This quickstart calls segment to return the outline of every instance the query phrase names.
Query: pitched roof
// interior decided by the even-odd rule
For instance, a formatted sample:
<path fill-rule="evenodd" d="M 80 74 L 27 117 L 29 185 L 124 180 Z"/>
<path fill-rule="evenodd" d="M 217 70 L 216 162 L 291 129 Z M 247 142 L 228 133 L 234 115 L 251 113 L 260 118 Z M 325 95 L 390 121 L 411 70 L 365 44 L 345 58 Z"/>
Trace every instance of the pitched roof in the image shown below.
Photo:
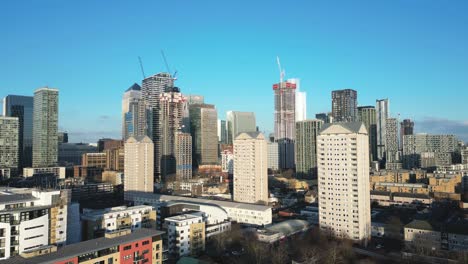
<path fill-rule="evenodd" d="M 367 134 L 367 130 L 362 122 L 339 122 L 335 123 L 330 123 L 324 124 L 320 132 L 320 135 L 327 134 L 350 134 L 354 133 L 361 134 Z"/>
<path fill-rule="evenodd" d="M 264 135 L 260 132 L 241 132 L 243 133 L 239 133 L 236 137 L 235 140 L 240 139 L 256 138 L 257 139 L 265 139 Z"/>
<path fill-rule="evenodd" d="M 132 90 L 139 91 L 141 90 L 141 86 L 136 83 L 133 84 L 133 85 L 129 87 L 126 91 L 127 92 Z"/>

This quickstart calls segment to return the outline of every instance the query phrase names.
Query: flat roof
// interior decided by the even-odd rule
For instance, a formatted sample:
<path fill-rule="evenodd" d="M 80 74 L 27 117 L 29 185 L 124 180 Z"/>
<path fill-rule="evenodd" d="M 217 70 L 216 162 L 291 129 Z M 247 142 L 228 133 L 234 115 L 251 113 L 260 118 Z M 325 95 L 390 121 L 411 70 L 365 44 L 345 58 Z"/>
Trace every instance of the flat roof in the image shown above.
<path fill-rule="evenodd" d="M 1 261 L 2 264 L 6 264 L 23 263 L 27 264 L 40 263 L 55 263 L 59 261 L 65 260 L 84 254 L 131 242 L 140 240 L 146 238 L 164 234 L 165 232 L 152 229 L 142 228 L 144 229 L 138 229 L 129 234 L 113 238 L 107 238 L 103 237 L 74 244 L 65 246 L 50 254 L 29 258 L 25 258 L 18 256 L 5 260 Z"/>
<path fill-rule="evenodd" d="M 0 204 L 3 204 L 17 202 L 32 201 L 39 200 L 30 193 L 22 193 L 4 192 L 0 192 Z"/>
<path fill-rule="evenodd" d="M 181 214 L 183 215 L 178 215 L 170 217 L 165 218 L 165 221 L 176 221 L 178 222 L 191 219 L 200 218 L 202 217 L 200 216 L 199 216 L 191 214 Z"/>
<path fill-rule="evenodd" d="M 202 204 L 208 204 L 216 205 L 227 208 L 232 208 L 248 210 L 260 211 L 264 211 L 271 210 L 271 207 L 269 206 L 254 204 L 241 203 L 228 201 L 212 200 L 208 199 L 196 198 L 177 196 L 146 193 L 141 193 L 135 196 L 148 199 L 155 199 L 161 202 L 166 202 L 175 201 L 187 203 Z"/>

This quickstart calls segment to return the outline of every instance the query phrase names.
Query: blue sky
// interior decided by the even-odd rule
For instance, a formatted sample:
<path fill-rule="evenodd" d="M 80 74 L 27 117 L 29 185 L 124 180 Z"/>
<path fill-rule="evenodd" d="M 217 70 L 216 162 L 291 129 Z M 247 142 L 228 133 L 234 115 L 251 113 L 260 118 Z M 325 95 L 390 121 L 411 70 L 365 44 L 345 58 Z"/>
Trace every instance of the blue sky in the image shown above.
<path fill-rule="evenodd" d="M 102 137 L 120 137 L 121 99 L 123 91 L 135 82 L 141 83 L 142 76 L 137 57 L 142 57 L 146 75 L 166 70 L 159 51 L 164 50 L 172 70 L 178 70 L 178 85 L 182 92 L 205 95 L 205 102 L 216 104 L 220 118 L 229 110 L 254 111 L 261 130 L 271 131 L 273 126 L 273 96 L 271 85 L 279 79 L 275 56 L 280 56 L 287 78 L 300 77 L 302 89 L 307 92 L 308 117 L 312 117 L 318 112 L 331 111 L 331 90 L 350 88 L 357 90 L 359 105 L 374 105 L 377 98 L 389 98 L 392 115 L 415 119 L 417 132 L 454 133 L 468 141 L 468 112 L 466 107 L 468 92 L 468 1 L 459 0 L 443 1 L 416 0 L 368 1 L 156 1 L 31 1 L 10 0 L 2 2 L 0 10 L 0 97 L 10 94 L 32 95 L 34 89 L 45 85 L 60 89 L 60 128 L 69 132 L 71 141 L 93 142 Z"/>

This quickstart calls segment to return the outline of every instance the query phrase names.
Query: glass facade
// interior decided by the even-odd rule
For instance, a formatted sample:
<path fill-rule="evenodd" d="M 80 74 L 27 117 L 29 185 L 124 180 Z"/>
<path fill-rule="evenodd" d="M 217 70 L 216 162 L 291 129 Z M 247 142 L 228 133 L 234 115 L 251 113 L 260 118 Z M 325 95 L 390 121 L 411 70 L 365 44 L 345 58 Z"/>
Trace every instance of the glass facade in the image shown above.
<path fill-rule="evenodd" d="M 8 95 L 4 98 L 3 107 L 4 105 L 3 114 L 5 116 L 14 117 L 18 117 L 19 121 L 19 139 L 18 144 L 19 148 L 18 165 L 20 170 L 25 167 L 32 167 L 32 156 L 33 114 L 33 97 L 31 96 Z"/>

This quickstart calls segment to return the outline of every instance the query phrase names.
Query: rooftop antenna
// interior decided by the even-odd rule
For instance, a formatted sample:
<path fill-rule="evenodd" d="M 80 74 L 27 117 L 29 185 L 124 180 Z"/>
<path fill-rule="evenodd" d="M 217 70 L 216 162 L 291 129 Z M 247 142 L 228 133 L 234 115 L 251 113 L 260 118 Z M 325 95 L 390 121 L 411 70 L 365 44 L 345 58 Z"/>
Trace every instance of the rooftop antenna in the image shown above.
<path fill-rule="evenodd" d="M 138 56 L 140 66 L 142 74 L 144 79 L 146 79 L 146 76 L 145 75 L 143 66 L 142 61 L 140 56 Z"/>
<path fill-rule="evenodd" d="M 280 60 L 278 56 L 277 57 L 277 64 L 279 69 L 280 75 L 280 83 L 282 83 L 284 78 L 285 72 L 285 70 L 281 68 Z"/>

